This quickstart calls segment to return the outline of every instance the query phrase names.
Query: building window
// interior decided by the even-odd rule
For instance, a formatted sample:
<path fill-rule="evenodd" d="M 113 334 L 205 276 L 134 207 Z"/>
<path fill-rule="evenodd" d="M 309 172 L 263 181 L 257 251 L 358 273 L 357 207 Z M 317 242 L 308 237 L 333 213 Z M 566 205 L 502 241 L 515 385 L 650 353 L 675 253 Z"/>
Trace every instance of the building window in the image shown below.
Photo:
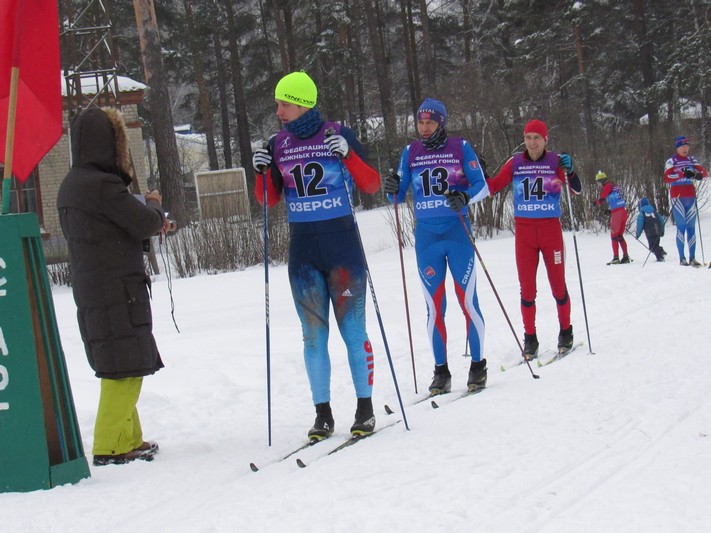
<path fill-rule="evenodd" d="M 10 213 L 24 213 L 33 212 L 37 213 L 42 224 L 41 207 L 39 204 L 38 177 L 38 172 L 36 167 L 24 183 L 19 182 L 14 176 L 11 180 L 10 201 Z M 0 172 L 4 169 L 0 164 Z"/>

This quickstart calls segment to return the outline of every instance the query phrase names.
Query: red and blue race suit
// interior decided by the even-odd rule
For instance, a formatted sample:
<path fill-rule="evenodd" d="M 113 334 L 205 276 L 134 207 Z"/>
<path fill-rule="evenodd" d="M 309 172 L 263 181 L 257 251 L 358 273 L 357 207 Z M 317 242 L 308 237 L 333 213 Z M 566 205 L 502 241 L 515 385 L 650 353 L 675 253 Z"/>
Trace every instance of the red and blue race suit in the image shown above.
<path fill-rule="evenodd" d="M 685 240 L 689 247 L 689 259 L 695 259 L 696 242 L 695 231 L 697 211 L 696 198 L 696 192 L 693 180 L 685 176 L 685 170 L 690 168 L 701 173 L 705 179 L 708 175 L 706 171 L 693 156 L 682 156 L 677 153 L 668 159 L 665 165 L 664 182 L 670 186 L 671 209 L 677 230 L 676 235 L 676 242 L 680 259 L 685 259 Z"/>
<path fill-rule="evenodd" d="M 372 396 L 374 364 L 373 351 L 365 328 L 365 300 L 367 285 L 366 267 L 348 196 L 354 182 L 365 193 L 374 193 L 379 189 L 380 181 L 378 173 L 364 161 L 364 149 L 350 129 L 331 122 L 324 122 L 312 137 L 301 139 L 284 129 L 269 141 L 274 160 L 267 171 L 267 206 L 274 206 L 284 195 L 290 226 L 288 270 L 293 299 L 302 327 L 305 363 L 314 404 L 330 402 L 331 363 L 328 349 L 329 327 L 329 309 L 332 304 L 339 330 L 346 346 L 353 383 L 358 399 Z M 351 149 L 344 160 L 330 154 L 324 142 L 326 132 L 330 127 L 347 140 Z M 257 199 L 263 204 L 263 177 L 258 174 L 255 187 Z"/>
<path fill-rule="evenodd" d="M 615 184 L 608 180 L 603 186 L 599 197 L 594 204 L 599 205 L 606 200 L 610 211 L 610 229 L 613 253 L 616 258 L 619 254 L 619 249 L 621 246 L 623 255 L 627 255 L 627 244 L 624 238 L 624 234 L 628 217 L 628 213 L 626 209 L 626 201 L 620 186 Z"/>

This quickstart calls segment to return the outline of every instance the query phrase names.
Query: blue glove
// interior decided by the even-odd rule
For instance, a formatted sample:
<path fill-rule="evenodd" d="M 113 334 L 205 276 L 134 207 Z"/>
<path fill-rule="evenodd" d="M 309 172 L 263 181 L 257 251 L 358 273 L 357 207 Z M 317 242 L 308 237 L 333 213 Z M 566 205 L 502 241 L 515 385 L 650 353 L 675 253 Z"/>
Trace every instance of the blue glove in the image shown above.
<path fill-rule="evenodd" d="M 389 175 L 386 178 L 383 185 L 383 189 L 385 193 L 393 195 L 397 194 L 399 192 L 400 178 L 398 174 L 393 172 Z"/>
<path fill-rule="evenodd" d="M 256 172 L 259 173 L 265 172 L 267 168 L 268 168 L 272 161 L 272 157 L 268 150 L 264 148 L 260 148 L 254 151 L 252 160 L 253 166 Z"/>
<path fill-rule="evenodd" d="M 469 197 L 467 193 L 462 191 L 447 191 L 445 194 L 449 204 L 450 209 L 454 211 L 459 211 L 467 205 L 469 201 Z"/>
<path fill-rule="evenodd" d="M 572 159 L 570 155 L 566 153 L 561 153 L 563 154 L 559 154 L 559 166 L 565 169 L 566 174 L 572 174 L 574 169 L 573 166 Z"/>
<path fill-rule="evenodd" d="M 330 153 L 337 156 L 341 158 L 346 158 L 350 150 L 348 143 L 344 137 L 340 135 L 332 135 L 325 138 L 325 143 Z"/>

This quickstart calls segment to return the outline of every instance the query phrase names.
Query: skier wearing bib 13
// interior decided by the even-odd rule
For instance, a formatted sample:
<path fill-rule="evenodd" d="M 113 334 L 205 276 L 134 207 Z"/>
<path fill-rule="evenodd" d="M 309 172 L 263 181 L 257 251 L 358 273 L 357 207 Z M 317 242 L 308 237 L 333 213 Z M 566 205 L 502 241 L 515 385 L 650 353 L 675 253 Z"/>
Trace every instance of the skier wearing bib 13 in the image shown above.
<path fill-rule="evenodd" d="M 464 139 L 447 135 L 445 128 L 447 120 L 446 108 L 442 102 L 428 97 L 417 111 L 417 128 L 421 139 L 410 144 L 403 150 L 398 170 L 385 180 L 384 189 L 390 200 L 404 201 L 408 190 L 412 187 L 415 219 L 415 248 L 419 274 L 427 304 L 428 319 L 427 326 L 435 361 L 434 376 L 429 389 L 431 396 L 451 391 L 451 377 L 447 357 L 447 333 L 444 320 L 446 308 L 445 280 L 448 266 L 452 275 L 457 298 L 465 316 L 471 359 L 467 382 L 468 392 L 477 392 L 485 388 L 487 379 L 486 359 L 483 358 L 484 322 L 479 306 L 476 289 L 475 255 L 470 240 L 470 222 L 467 216 L 468 204 L 482 200 L 489 195 L 481 163 L 471 145 Z"/>

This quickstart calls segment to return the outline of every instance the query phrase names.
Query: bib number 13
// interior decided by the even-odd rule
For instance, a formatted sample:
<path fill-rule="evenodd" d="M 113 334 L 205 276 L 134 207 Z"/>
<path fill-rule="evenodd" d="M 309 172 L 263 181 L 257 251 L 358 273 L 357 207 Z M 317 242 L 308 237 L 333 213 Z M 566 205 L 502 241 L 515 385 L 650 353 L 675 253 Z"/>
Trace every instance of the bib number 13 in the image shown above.
<path fill-rule="evenodd" d="M 448 188 L 448 173 L 446 168 L 436 167 L 430 171 L 430 169 L 427 169 L 421 174 L 424 197 L 428 197 L 434 195 L 439 196 L 444 195 Z M 432 177 L 433 184 L 431 181 Z"/>

